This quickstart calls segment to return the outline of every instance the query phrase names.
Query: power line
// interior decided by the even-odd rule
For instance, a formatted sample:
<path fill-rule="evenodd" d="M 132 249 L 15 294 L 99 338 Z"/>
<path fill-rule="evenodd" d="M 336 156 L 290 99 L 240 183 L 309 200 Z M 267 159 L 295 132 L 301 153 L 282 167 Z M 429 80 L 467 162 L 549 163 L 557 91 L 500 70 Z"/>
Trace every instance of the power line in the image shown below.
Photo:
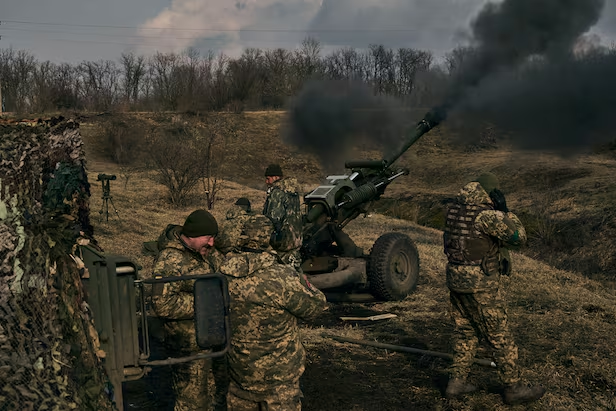
<path fill-rule="evenodd" d="M 53 41 L 57 42 L 80 43 L 107 44 L 111 44 L 129 46 L 162 47 L 160 46 L 174 47 L 175 45 L 147 42 L 126 42 L 98 40 L 78 39 L 63 39 L 46 37 L 42 38 L 29 39 L 5 36 L 7 39 L 11 39 L 17 41 Z M 252 43 L 254 44 L 271 43 L 295 44 L 299 42 L 290 39 L 286 40 L 269 40 L 271 39 L 263 40 L 253 40 L 248 39 L 244 40 L 238 40 L 239 43 Z M 216 39 L 198 38 L 192 38 L 190 39 L 199 40 L 200 43 L 215 43 L 221 41 Z"/>
<path fill-rule="evenodd" d="M 198 32 L 287 32 L 318 32 L 316 33 L 327 32 L 416 32 L 420 29 L 399 28 L 369 29 L 365 28 L 345 29 L 312 29 L 308 28 L 304 29 L 235 29 L 209 28 L 190 28 L 168 27 L 148 27 L 128 26 L 108 25 L 86 24 L 64 23 L 54 23 L 14 20 L 1 20 L 2 23 L 24 24 L 33 25 L 58 26 L 92 28 L 130 29 L 151 30 L 191 31 Z"/>
<path fill-rule="evenodd" d="M 24 28 L 10 27 L 1 27 L 0 25 L 0 30 L 4 30 L 21 31 L 33 33 L 41 33 L 64 34 L 75 35 L 84 36 L 82 35 L 91 36 L 116 37 L 127 38 L 159 39 L 167 39 L 171 38 L 175 39 L 196 40 L 202 39 L 203 38 L 198 36 L 190 37 L 164 36 L 150 35 L 127 35 L 121 34 L 99 33 L 76 32 L 57 30 L 44 30 Z"/>

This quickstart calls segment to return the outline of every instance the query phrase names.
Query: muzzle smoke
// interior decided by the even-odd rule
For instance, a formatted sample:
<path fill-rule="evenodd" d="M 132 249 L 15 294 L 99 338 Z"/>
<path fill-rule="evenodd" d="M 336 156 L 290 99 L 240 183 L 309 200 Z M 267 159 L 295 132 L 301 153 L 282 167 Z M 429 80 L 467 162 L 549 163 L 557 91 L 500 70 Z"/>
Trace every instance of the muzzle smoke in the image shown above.
<path fill-rule="evenodd" d="M 435 109 L 443 118 L 450 117 L 449 125 L 460 129 L 462 138 L 473 141 L 478 134 L 478 128 L 488 122 L 513 135 L 513 143 L 521 148 L 558 150 L 562 152 L 578 151 L 614 137 L 616 124 L 616 51 L 597 47 L 587 47 L 584 53 L 574 52 L 590 28 L 598 22 L 606 0 L 505 0 L 499 3 L 488 3 L 471 23 L 471 44 L 451 76 L 444 103 Z M 356 83 L 316 82 L 308 84 L 295 101 L 290 112 L 290 129 L 287 141 L 318 155 L 326 167 L 343 163 L 351 147 L 368 142 L 377 142 L 386 146 L 397 147 L 403 135 L 404 122 L 401 117 L 401 104 L 392 99 L 376 98 L 368 87 Z"/>
<path fill-rule="evenodd" d="M 363 145 L 372 148 L 379 146 L 392 146 L 399 142 L 403 126 L 403 118 L 400 114 L 401 105 L 395 99 L 382 96 L 375 96 L 370 87 L 359 82 L 343 81 L 313 81 L 307 83 L 290 107 L 288 129 L 284 136 L 286 142 L 316 155 L 320 160 L 325 171 L 342 170 L 345 161 L 350 159 L 353 148 Z"/>

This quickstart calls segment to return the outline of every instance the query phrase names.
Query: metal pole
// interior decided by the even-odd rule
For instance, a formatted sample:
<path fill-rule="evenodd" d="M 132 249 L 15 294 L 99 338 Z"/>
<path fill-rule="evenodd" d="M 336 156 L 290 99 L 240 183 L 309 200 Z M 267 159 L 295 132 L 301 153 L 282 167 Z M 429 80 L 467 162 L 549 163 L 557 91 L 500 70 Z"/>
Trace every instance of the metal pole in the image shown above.
<path fill-rule="evenodd" d="M 3 111 L 3 107 L 2 92 L 2 79 L 0 76 L 0 115 Z"/>
<path fill-rule="evenodd" d="M 322 337 L 329 338 L 342 342 L 346 342 L 361 345 L 385 349 L 393 351 L 426 355 L 452 360 L 453 356 L 452 354 L 437 352 L 402 346 L 388 344 L 354 339 L 328 334 L 322 334 Z M 479 359 L 475 358 L 474 362 L 480 365 L 496 368 L 496 364 L 492 361 L 484 359 Z"/>

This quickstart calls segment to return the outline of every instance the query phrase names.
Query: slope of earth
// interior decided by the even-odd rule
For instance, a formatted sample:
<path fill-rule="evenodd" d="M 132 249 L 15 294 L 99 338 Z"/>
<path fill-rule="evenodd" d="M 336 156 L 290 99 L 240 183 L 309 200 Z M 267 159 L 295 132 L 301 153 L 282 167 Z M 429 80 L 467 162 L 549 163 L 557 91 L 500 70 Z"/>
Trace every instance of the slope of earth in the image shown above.
<path fill-rule="evenodd" d="M 514 273 L 505 286 L 509 289 L 510 323 L 520 349 L 520 363 L 524 380 L 544 384 L 549 390 L 542 400 L 529 406 L 507 407 L 501 402 L 496 374 L 490 369 L 474 367 L 471 378 L 482 387 L 479 392 L 461 400 L 446 400 L 442 398 L 446 376 L 447 360 L 404 354 L 336 342 L 321 335 L 327 333 L 439 351 L 448 352 L 452 328 L 448 316 L 448 297 L 444 277 L 445 258 L 441 248 L 441 231 L 407 221 L 376 214 L 366 218 L 360 217 L 348 226 L 348 233 L 367 251 L 376 238 L 385 232 L 396 231 L 408 234 L 416 241 L 421 259 L 420 281 L 416 292 L 403 301 L 365 304 L 331 304 L 330 310 L 312 322 L 302 324 L 302 333 L 309 357 L 303 383 L 305 411 L 352 411 L 442 410 L 616 410 L 616 304 L 615 291 L 605 288 L 602 283 L 572 272 L 557 269 L 520 254 L 514 254 Z M 135 172 L 126 185 L 120 180 L 112 181 L 111 194 L 121 220 L 111 211 L 109 222 L 96 218 L 102 202 L 100 184 L 95 182 L 98 173 L 120 173 L 112 163 L 89 161 L 89 176 L 92 187 L 91 209 L 96 238 L 108 253 L 128 255 L 143 265 L 142 275 L 147 275 L 151 269 L 151 257 L 142 257 L 140 251 L 142 242 L 154 239 L 168 223 L 180 224 L 194 208 L 204 207 L 197 192 L 193 206 L 174 209 L 163 201 L 164 188 L 150 179 L 147 172 Z M 212 212 L 221 220 L 226 210 L 239 196 L 247 196 L 258 209 L 264 199 L 263 191 L 227 181 L 222 196 Z M 395 313 L 396 318 L 366 324 L 342 322 L 339 317 L 345 315 L 366 315 L 371 313 Z M 489 358 L 490 350 L 482 346 L 478 357 Z M 153 409 L 142 407 L 135 400 L 132 409 Z"/>
<path fill-rule="evenodd" d="M 616 275 L 616 252 L 612 240 L 616 235 L 616 162 L 613 147 L 607 146 L 595 153 L 566 157 L 548 153 L 528 152 L 512 149 L 511 139 L 488 129 L 477 138 L 464 138 L 448 129 L 445 123 L 424 136 L 399 159 L 397 165 L 407 167 L 411 173 L 391 183 L 382 200 L 374 205 L 377 212 L 435 228 L 443 229 L 445 205 L 463 185 L 484 171 L 494 171 L 500 179 L 510 208 L 520 216 L 529 233 L 529 247 L 521 251 L 526 255 L 540 259 L 562 269 L 578 271 L 590 278 L 602 280 L 607 285 L 614 286 Z M 145 113 L 94 115 L 82 118 L 82 132 L 90 160 L 105 160 L 104 152 L 109 153 L 102 142 L 101 135 L 106 123 L 121 122 L 131 124 L 137 129 L 150 128 L 176 121 L 193 120 L 207 122 L 214 120 L 233 123 L 237 130 L 229 139 L 227 150 L 227 166 L 224 171 L 224 178 L 254 188 L 263 189 L 263 170 L 269 162 L 280 162 L 287 175 L 296 176 L 307 192 L 317 186 L 327 174 L 344 172 L 343 165 L 346 158 L 339 158 L 339 164 L 322 166 L 315 155 L 303 152 L 282 142 L 288 120 L 285 112 L 210 113 L 199 117 L 168 113 Z M 382 152 L 393 148 L 358 145 L 352 151 L 352 158 L 382 158 Z M 408 123 L 413 125 L 422 109 L 409 112 Z"/>

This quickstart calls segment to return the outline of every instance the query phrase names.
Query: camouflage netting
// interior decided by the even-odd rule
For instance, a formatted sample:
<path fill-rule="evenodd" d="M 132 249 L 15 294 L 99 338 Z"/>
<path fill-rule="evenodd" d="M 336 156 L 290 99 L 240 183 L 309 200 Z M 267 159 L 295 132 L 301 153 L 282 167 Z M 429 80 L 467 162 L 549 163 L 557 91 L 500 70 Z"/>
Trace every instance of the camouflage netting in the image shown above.
<path fill-rule="evenodd" d="M 73 121 L 56 118 L 51 120 L 32 122 L 0 122 L 0 410 L 112 410 L 111 391 L 100 359 L 105 354 L 98 348 L 98 340 L 84 296 L 79 268 L 70 255 L 80 235 L 88 237 L 92 235 L 88 209 L 89 191 L 79 125 Z"/>

